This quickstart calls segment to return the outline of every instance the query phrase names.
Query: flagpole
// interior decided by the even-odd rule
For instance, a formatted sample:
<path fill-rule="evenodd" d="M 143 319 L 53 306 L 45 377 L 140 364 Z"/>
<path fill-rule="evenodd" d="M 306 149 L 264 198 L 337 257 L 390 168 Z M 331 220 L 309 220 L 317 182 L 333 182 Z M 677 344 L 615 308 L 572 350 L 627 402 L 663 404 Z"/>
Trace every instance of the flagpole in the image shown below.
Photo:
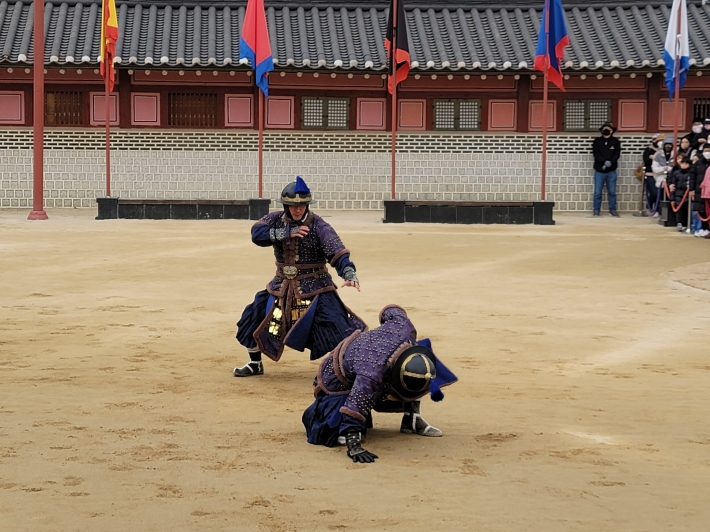
<path fill-rule="evenodd" d="M 398 112 L 397 107 L 397 67 L 396 63 L 397 35 L 397 19 L 398 11 L 397 0 L 393 0 L 392 5 L 392 38 L 390 44 L 390 67 L 392 71 L 393 80 L 392 101 L 392 120 L 391 127 L 392 131 L 391 146 L 391 199 L 396 199 L 396 145 L 397 123 Z"/>
<path fill-rule="evenodd" d="M 33 107 L 33 193 L 32 210 L 28 216 L 28 220 L 44 220 L 49 219 L 43 207 L 43 188 L 44 110 L 44 0 L 34 0 L 34 18 L 33 22 L 34 30 L 34 40 Z"/>
<path fill-rule="evenodd" d="M 111 177 L 110 154 L 110 87 L 109 87 L 111 72 L 109 69 L 113 69 L 113 65 L 108 63 L 108 54 L 105 54 L 103 58 L 105 69 L 105 144 L 106 156 L 105 160 L 106 168 L 106 197 L 111 197 Z"/>
<path fill-rule="evenodd" d="M 259 199 L 263 198 L 263 126 L 264 122 L 263 118 L 264 110 L 264 96 L 262 90 L 258 88 L 259 97 L 258 124 L 258 189 Z"/>
<path fill-rule="evenodd" d="M 542 139 L 541 184 L 541 199 L 543 202 L 546 198 L 546 173 L 547 159 L 548 107 L 548 72 L 550 64 L 549 43 L 549 30 L 550 0 L 546 0 L 544 8 L 545 10 L 544 31 L 545 39 L 545 56 L 544 77 L 543 100 L 543 111 L 542 118 L 543 122 Z"/>

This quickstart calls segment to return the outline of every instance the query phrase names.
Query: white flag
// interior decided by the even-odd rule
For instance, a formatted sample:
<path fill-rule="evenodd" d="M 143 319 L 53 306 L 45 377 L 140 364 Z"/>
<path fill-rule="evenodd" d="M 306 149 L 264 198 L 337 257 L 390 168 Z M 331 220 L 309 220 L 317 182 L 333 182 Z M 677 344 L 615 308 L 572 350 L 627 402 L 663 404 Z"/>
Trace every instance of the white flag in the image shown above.
<path fill-rule="evenodd" d="M 689 58 L 690 60 L 688 25 L 687 8 L 686 0 L 674 0 L 670 17 L 663 55 L 666 70 L 665 83 L 671 99 L 673 99 L 674 95 L 676 79 L 676 68 L 679 78 L 679 87 L 682 88 L 685 84 L 689 68 Z M 679 16 L 680 18 L 680 29 L 678 24 Z"/>

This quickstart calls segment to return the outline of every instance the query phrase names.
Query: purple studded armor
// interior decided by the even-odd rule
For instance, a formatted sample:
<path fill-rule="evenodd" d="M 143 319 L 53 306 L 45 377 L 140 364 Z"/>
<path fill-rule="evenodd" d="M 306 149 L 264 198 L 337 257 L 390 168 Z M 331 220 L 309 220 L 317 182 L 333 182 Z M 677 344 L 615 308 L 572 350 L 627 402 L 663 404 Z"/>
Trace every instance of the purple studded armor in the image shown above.
<path fill-rule="evenodd" d="M 345 247 L 334 229 L 318 215 L 309 212 L 303 222 L 294 221 L 281 212 L 274 212 L 263 217 L 252 228 L 252 238 L 255 243 L 264 246 L 273 246 L 277 269 L 275 277 L 267 285 L 268 293 L 282 298 L 287 290 L 288 281 L 293 279 L 297 298 L 311 298 L 320 293 L 337 289 L 327 269 L 326 262 L 334 267 L 340 276 L 347 280 L 355 279 L 355 267 L 349 257 L 349 250 Z M 303 238 L 291 237 L 302 224 L 308 226 L 310 232 Z"/>
<path fill-rule="evenodd" d="M 400 354 L 409 347 L 416 343 L 416 330 L 403 309 L 396 306 L 388 306 L 380 314 L 380 326 L 372 330 L 364 332 L 357 331 L 340 343 L 321 363 L 316 380 L 314 393 L 317 397 L 320 391 L 330 395 L 348 395 L 339 412 L 363 422 L 368 418 L 373 407 L 388 397 L 391 379 L 391 369 Z"/>

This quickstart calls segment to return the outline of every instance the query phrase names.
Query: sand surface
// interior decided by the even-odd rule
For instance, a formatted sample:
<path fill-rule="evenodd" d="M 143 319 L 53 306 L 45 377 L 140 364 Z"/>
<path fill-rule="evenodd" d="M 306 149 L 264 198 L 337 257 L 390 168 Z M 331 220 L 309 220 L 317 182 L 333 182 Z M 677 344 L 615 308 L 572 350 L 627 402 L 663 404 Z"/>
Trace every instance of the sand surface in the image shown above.
<path fill-rule="evenodd" d="M 423 402 L 424 417 L 444 431 L 444 438 L 432 439 L 398 434 L 399 415 L 377 415 L 366 447 L 381 456 L 376 465 L 354 465 L 342 450 L 307 445 L 300 417 L 312 399 L 311 384 L 317 365 L 304 354 L 288 350 L 279 364 L 267 363 L 263 378 L 235 379 L 230 369 L 246 360 L 233 335 L 240 312 L 273 273 L 273 255 L 249 242 L 249 221 L 94 221 L 95 211 L 49 211 L 49 222 L 25 222 L 26 211 L 0 211 L 0 531 L 362 531 L 665 531 L 707 531 L 710 527 L 710 241 L 680 235 L 644 219 L 560 215 L 555 227 L 382 225 L 379 213 L 322 212 L 351 250 L 364 290 L 341 289 L 342 299 L 372 325 L 383 305 L 395 302 L 409 309 L 413 322 L 460 378 L 442 403 Z"/>

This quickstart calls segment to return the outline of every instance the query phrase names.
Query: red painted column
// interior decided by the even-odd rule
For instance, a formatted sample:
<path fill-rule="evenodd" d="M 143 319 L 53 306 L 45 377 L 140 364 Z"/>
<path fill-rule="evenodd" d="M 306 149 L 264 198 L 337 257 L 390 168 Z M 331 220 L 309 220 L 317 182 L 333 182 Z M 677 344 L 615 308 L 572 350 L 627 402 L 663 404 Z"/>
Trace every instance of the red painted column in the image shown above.
<path fill-rule="evenodd" d="M 28 220 L 45 220 L 49 218 L 43 208 L 43 156 L 44 144 L 43 140 L 44 130 L 44 0 L 34 0 L 34 53 L 33 118 L 33 207 L 28 216 Z"/>

